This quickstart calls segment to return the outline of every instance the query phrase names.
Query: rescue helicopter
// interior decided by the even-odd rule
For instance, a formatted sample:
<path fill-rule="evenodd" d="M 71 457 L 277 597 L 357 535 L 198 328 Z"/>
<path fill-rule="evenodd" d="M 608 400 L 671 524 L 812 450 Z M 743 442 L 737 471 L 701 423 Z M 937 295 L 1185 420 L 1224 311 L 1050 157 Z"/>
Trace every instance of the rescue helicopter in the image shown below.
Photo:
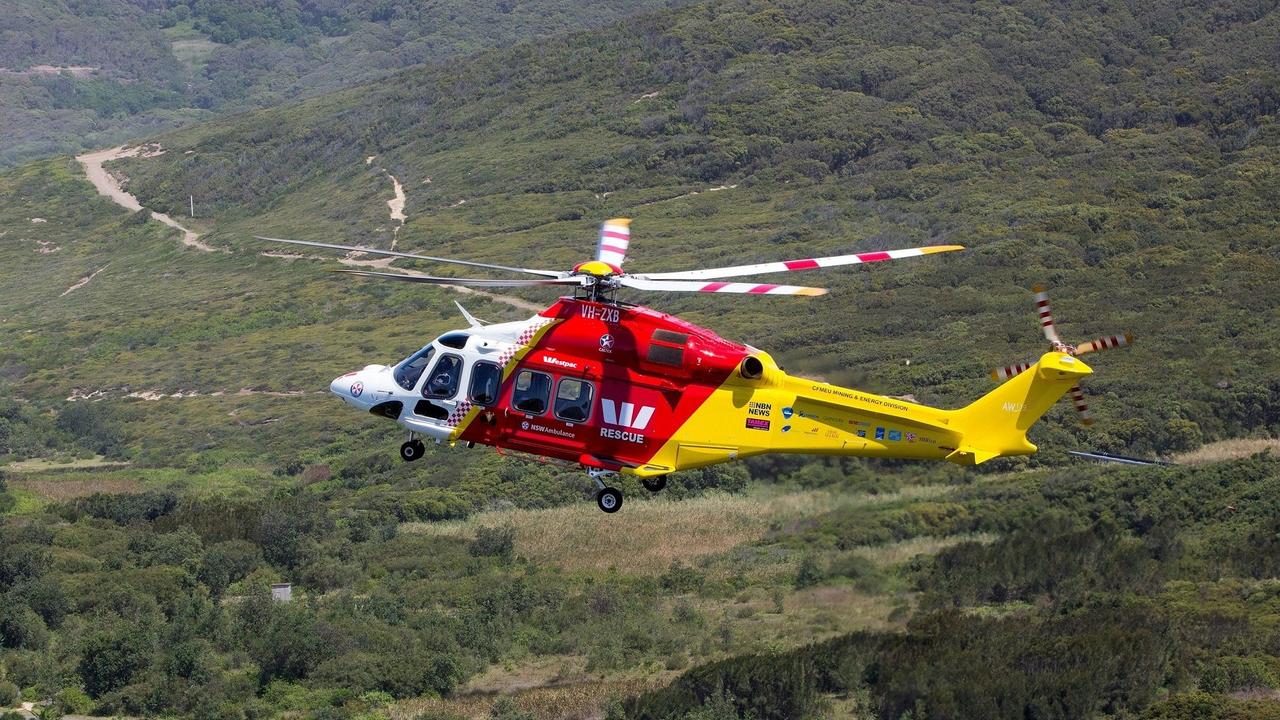
<path fill-rule="evenodd" d="M 555 286 L 573 291 L 527 320 L 486 325 L 457 304 L 469 327 L 445 333 L 394 365 L 373 364 L 333 379 L 329 390 L 353 408 L 395 421 L 409 432 L 399 452 L 404 461 L 417 461 L 425 452 L 424 438 L 439 443 L 492 446 L 565 461 L 584 467 L 595 483 L 597 507 L 609 514 L 622 508 L 623 493 L 605 482 L 620 473 L 637 476 L 649 492 L 661 491 L 669 473 L 775 452 L 940 460 L 966 465 L 1037 451 L 1025 436 L 1029 427 L 1091 371 L 1077 356 L 1130 343 L 1129 334 L 1072 346 L 1059 341 L 1044 297 L 1041 322 L 1052 348 L 1037 360 L 993 371 L 1004 384 L 961 409 L 942 409 L 787 374 L 768 353 L 663 312 L 617 300 L 618 290 L 815 296 L 827 293 L 824 288 L 734 281 L 730 278 L 890 261 L 961 250 L 961 245 L 940 245 L 704 269 L 637 274 L 623 270 L 631 238 L 629 218 L 604 222 L 594 258 L 563 271 L 515 267 L 357 246 L 258 236 L 260 240 L 356 253 L 445 263 L 530 276 L 516 279 L 457 278 L 359 269 L 334 269 L 339 273 L 401 282 L 485 288 Z"/>

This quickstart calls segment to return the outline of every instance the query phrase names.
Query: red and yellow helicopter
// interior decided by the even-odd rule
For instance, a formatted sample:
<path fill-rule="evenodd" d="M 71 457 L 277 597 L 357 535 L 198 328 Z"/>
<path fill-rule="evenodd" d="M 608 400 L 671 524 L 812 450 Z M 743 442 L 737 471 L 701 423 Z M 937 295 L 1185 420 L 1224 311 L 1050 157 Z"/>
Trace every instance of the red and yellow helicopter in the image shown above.
<path fill-rule="evenodd" d="M 724 281 L 728 278 L 877 262 L 961 250 L 961 245 L 945 245 L 676 272 L 632 274 L 622 270 L 630 240 L 630 219 L 610 219 L 603 224 L 595 259 L 565 271 L 529 269 L 345 245 L 259 237 L 274 242 L 468 266 L 536 276 L 519 279 L 472 279 L 360 270 L 334 270 L 354 275 L 407 282 L 489 288 L 565 285 L 574 291 L 528 320 L 485 325 L 459 306 L 470 327 L 445 333 L 394 366 L 372 365 L 332 380 L 330 391 L 355 408 L 397 421 L 411 434 L 399 451 L 404 461 L 415 461 L 425 453 L 421 436 L 438 442 L 482 444 L 564 460 L 586 468 L 596 483 L 598 507 L 609 514 L 622 507 L 622 493 L 603 480 L 618 473 L 637 475 L 651 492 L 663 489 L 668 473 L 774 452 L 946 460 L 964 465 L 1036 451 L 1024 433 L 1066 392 L 1073 391 L 1079 409 L 1089 421 L 1077 383 L 1092 371 L 1076 356 L 1131 343 L 1130 335 L 1113 336 L 1074 347 L 1059 341 L 1043 291 L 1037 290 L 1042 327 L 1053 348 L 1036 362 L 996 369 L 992 374 L 1007 382 L 963 409 L 940 409 L 786 374 L 764 351 L 722 338 L 713 331 L 651 309 L 616 300 L 618 289 L 770 295 L 822 295 L 824 288 Z"/>

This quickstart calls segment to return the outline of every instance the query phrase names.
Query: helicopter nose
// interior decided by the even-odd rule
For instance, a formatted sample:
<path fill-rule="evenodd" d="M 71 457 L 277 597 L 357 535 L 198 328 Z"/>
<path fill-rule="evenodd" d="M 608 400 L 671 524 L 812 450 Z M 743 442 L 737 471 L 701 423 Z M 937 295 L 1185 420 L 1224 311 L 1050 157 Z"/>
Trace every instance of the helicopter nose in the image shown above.
<path fill-rule="evenodd" d="M 346 402 L 353 404 L 358 403 L 365 393 L 364 383 L 361 378 L 359 372 L 351 372 L 335 378 L 331 383 L 330 391 L 341 398 Z"/>

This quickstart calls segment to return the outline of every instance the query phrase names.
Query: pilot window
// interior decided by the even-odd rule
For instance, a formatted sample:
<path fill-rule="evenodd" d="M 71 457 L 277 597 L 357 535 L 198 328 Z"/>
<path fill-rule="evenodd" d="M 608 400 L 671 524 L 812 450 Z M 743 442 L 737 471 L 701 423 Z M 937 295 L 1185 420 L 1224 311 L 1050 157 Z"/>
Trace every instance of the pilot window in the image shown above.
<path fill-rule="evenodd" d="M 456 394 L 461 376 L 462 360 L 459 356 L 449 354 L 441 357 L 429 374 L 427 382 L 422 391 L 423 397 L 443 399 L 451 398 Z"/>
<path fill-rule="evenodd" d="M 584 422 L 589 418 L 593 393 L 592 385 L 585 381 L 569 378 L 563 378 L 559 384 L 554 407 L 555 416 L 567 422 L 576 423 Z"/>
<path fill-rule="evenodd" d="M 516 410 L 531 414 L 541 414 L 545 412 L 549 398 L 552 381 L 550 376 L 543 373 L 527 370 L 523 370 L 518 374 L 512 394 L 512 405 Z"/>
<path fill-rule="evenodd" d="M 394 378 L 399 386 L 411 392 L 415 387 L 424 370 L 430 362 L 434 353 L 434 347 L 427 346 L 400 363 L 393 372 Z"/>
<path fill-rule="evenodd" d="M 498 365 L 493 363 L 480 361 L 473 366 L 470 384 L 469 397 L 476 404 L 484 406 L 493 405 L 497 400 L 501 382 L 502 368 Z"/>

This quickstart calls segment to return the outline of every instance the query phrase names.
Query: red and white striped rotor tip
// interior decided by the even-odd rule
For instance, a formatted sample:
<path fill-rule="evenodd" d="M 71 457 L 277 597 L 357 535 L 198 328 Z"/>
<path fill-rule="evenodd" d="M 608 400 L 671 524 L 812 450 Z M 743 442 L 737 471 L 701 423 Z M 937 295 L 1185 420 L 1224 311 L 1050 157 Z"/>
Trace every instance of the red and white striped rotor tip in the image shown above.
<path fill-rule="evenodd" d="M 622 266 L 628 250 L 630 239 L 630 227 L 631 220 L 627 218 L 613 218 L 602 223 L 596 259 L 618 268 Z"/>
<path fill-rule="evenodd" d="M 1132 344 L 1134 339 L 1132 333 L 1125 333 L 1122 335 L 1113 335 L 1089 341 L 1077 346 L 1075 354 L 1078 355 L 1109 349 L 1113 349 L 1127 346 Z"/>
<path fill-rule="evenodd" d="M 1070 391 L 1075 408 L 1080 415 L 1081 423 L 1086 426 L 1092 425 L 1094 421 L 1087 405 L 1081 388 L 1077 385 L 1072 387 Z"/>
<path fill-rule="evenodd" d="M 1056 331 L 1047 293 L 1043 285 L 1037 285 L 1032 288 L 1035 294 L 1035 301 L 1040 325 L 1047 340 L 1054 345 L 1060 345 L 1061 343 Z"/>
<path fill-rule="evenodd" d="M 1030 362 L 1025 362 L 997 368 L 991 371 L 990 375 L 994 380 L 1004 381 L 1008 380 L 1020 374 L 1030 368 L 1034 364 Z"/>

